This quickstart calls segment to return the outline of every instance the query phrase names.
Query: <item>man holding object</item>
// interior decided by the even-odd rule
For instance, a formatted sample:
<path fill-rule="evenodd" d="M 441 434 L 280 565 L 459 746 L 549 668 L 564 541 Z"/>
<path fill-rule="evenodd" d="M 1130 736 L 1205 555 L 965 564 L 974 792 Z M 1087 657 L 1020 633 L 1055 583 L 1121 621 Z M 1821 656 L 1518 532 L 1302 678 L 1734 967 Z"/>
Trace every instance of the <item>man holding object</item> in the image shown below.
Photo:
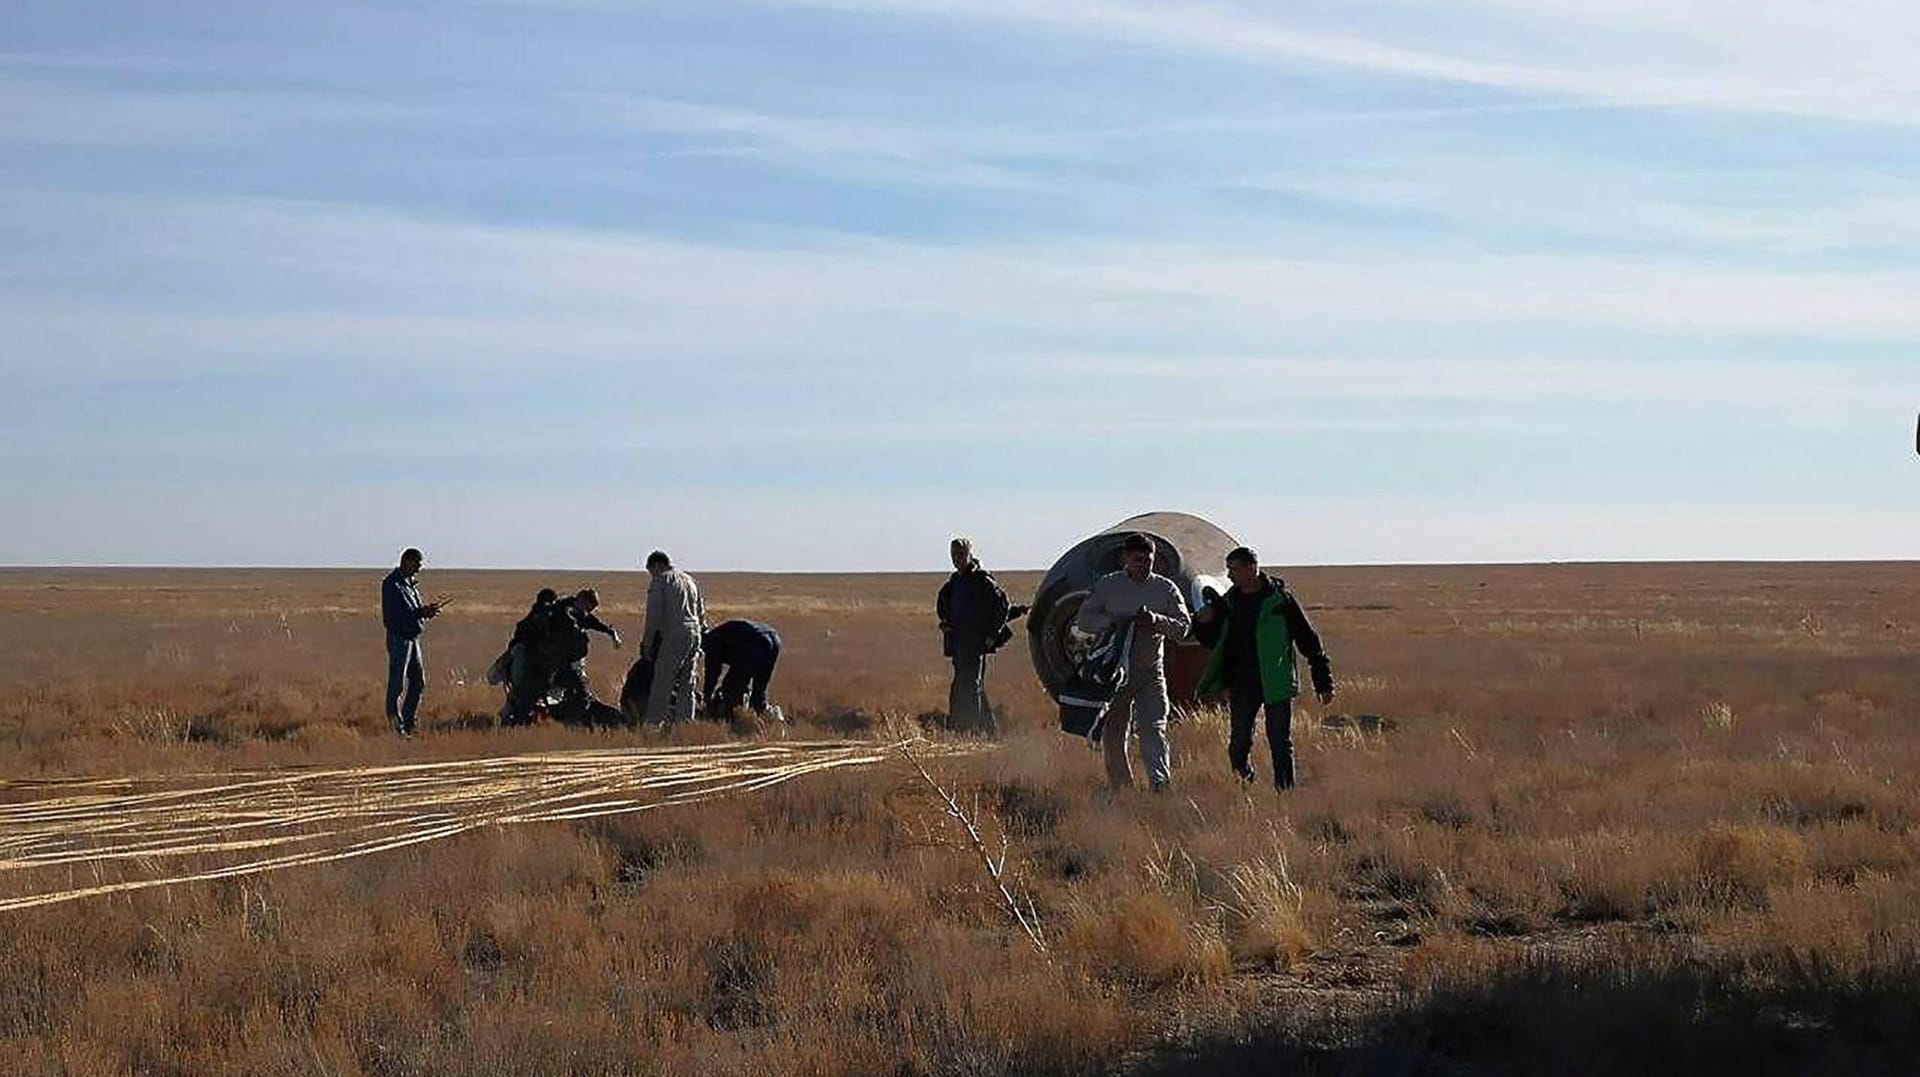
<path fill-rule="evenodd" d="M 1133 729 L 1138 729 L 1150 789 L 1164 792 L 1171 780 L 1170 755 L 1167 734 L 1170 704 L 1163 657 L 1163 641 L 1181 639 L 1188 633 L 1190 618 L 1178 584 L 1152 571 L 1155 549 L 1152 537 L 1136 532 L 1125 539 L 1122 546 L 1122 569 L 1102 577 L 1092 587 L 1075 620 L 1075 627 L 1084 634 L 1099 635 L 1131 621 L 1135 630 L 1127 683 L 1113 698 L 1100 727 L 1109 782 L 1116 789 L 1133 783 L 1127 745 Z"/>
<path fill-rule="evenodd" d="M 384 578 L 382 586 L 382 616 L 386 633 L 389 673 L 385 702 L 386 715 L 400 736 L 410 738 L 415 734 L 417 712 L 425 687 L 424 667 L 420 639 L 428 622 L 441 611 L 445 602 L 423 603 L 416 577 L 424 561 L 422 551 L 410 547 L 402 553 L 399 565 Z"/>

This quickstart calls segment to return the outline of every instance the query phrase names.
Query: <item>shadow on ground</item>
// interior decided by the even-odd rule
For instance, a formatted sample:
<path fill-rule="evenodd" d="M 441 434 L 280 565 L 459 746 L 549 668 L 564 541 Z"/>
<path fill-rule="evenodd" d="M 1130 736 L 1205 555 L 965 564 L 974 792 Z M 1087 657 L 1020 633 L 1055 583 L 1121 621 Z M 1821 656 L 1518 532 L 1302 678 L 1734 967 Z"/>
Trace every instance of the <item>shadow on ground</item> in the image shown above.
<path fill-rule="evenodd" d="M 1153 1058 L 1135 1072 L 1156 1077 L 1222 1077 L 1284 1073 L 1333 1075 L 1604 1074 L 1778 1075 L 1797 1074 L 1902 1075 L 1920 1073 L 1920 966 L 1837 986 L 1829 970 L 1806 969 L 1795 984 L 1757 984 L 1744 970 L 1693 965 L 1662 969 L 1581 969 L 1533 963 L 1473 988 L 1445 987 L 1368 1020 L 1248 1029 L 1190 1049 Z"/>

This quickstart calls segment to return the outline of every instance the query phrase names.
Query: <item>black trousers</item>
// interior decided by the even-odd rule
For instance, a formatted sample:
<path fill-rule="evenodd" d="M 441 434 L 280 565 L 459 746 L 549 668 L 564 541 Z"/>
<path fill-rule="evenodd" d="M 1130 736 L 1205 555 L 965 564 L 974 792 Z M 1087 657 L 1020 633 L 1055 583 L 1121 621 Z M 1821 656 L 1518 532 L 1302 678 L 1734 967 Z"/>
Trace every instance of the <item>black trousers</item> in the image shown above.
<path fill-rule="evenodd" d="M 953 675 L 949 698 L 949 727 L 956 731 L 981 733 L 990 735 L 996 733 L 996 724 L 986 695 L 985 684 L 988 655 L 982 652 L 956 650 L 952 657 Z"/>
<path fill-rule="evenodd" d="M 768 689 L 781 652 L 778 646 L 769 646 L 764 651 L 727 663 L 716 693 L 709 701 L 709 714 L 716 718 L 728 717 L 745 702 L 756 714 L 768 714 Z"/>
<path fill-rule="evenodd" d="M 1287 699 L 1273 704 L 1265 702 L 1262 692 L 1256 690 L 1234 690 L 1229 694 L 1230 716 L 1229 761 L 1236 774 L 1248 779 L 1254 778 L 1250 760 L 1256 714 L 1264 708 L 1266 733 L 1271 751 L 1274 781 L 1276 788 L 1292 788 L 1296 782 L 1291 733 L 1292 701 Z"/>

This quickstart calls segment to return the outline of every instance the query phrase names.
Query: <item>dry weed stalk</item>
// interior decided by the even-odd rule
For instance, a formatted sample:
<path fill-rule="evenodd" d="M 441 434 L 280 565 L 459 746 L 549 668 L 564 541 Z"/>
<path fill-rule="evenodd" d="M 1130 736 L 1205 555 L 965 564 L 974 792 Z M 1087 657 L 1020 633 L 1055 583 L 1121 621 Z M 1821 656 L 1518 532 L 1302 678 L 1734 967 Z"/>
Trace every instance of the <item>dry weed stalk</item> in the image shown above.
<path fill-rule="evenodd" d="M 997 856 L 990 850 L 977 822 L 983 811 L 977 800 L 971 813 L 960 803 L 956 795 L 934 778 L 914 750 L 911 739 L 903 737 L 896 740 L 896 748 L 925 782 L 944 802 L 946 814 L 958 823 L 979 860 L 1001 902 L 1038 953 L 1049 957 L 1049 949 L 1040 929 L 1037 909 L 1029 896 L 1025 904 L 1012 892 L 1005 870 L 1009 849 L 1009 840 L 1003 827 Z"/>

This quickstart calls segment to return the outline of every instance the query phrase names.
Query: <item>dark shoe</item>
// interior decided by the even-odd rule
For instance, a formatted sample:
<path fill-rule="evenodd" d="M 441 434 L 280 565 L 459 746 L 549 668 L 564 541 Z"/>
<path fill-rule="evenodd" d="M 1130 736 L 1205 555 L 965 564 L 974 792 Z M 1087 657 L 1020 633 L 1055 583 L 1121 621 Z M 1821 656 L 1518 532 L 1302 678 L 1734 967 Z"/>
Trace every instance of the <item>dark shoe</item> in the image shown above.
<path fill-rule="evenodd" d="M 1156 795 L 1167 792 L 1170 787 L 1170 781 L 1164 781 L 1160 782 L 1154 782 L 1149 785 L 1150 792 Z"/>

